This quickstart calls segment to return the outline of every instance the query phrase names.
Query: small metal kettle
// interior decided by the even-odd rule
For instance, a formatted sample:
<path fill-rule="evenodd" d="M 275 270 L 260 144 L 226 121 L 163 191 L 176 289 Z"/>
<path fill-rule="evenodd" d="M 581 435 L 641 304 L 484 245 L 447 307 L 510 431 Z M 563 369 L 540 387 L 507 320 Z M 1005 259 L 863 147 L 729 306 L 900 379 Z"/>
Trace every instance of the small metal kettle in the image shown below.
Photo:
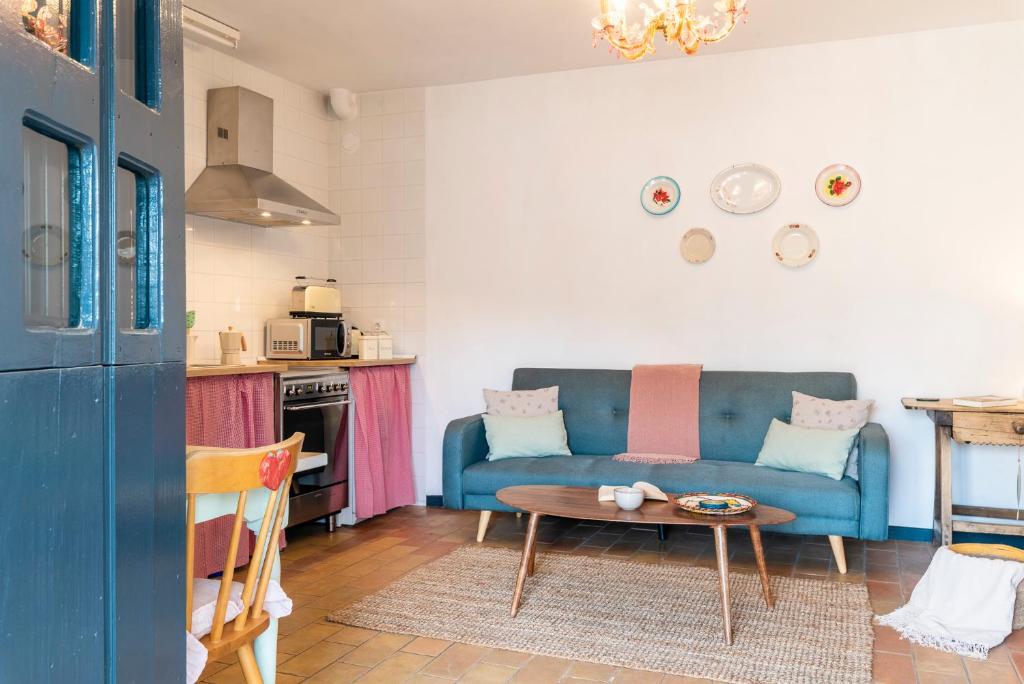
<path fill-rule="evenodd" d="M 234 330 L 233 326 L 229 326 L 227 330 L 219 332 L 219 337 L 221 352 L 221 365 L 241 365 L 241 351 L 247 351 L 247 344 L 243 333 Z"/>

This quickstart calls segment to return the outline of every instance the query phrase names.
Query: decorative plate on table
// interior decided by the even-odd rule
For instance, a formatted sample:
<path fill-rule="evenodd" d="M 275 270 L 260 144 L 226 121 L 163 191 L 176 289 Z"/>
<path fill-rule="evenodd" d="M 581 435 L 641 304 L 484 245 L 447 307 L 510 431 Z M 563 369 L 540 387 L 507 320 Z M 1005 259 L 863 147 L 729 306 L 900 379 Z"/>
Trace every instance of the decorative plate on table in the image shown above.
<path fill-rule="evenodd" d="M 693 228 L 685 233 L 680 244 L 680 252 L 683 258 L 690 263 L 700 264 L 709 260 L 715 252 L 716 246 L 714 236 L 705 228 Z"/>
<path fill-rule="evenodd" d="M 842 206 L 850 203 L 858 196 L 861 189 L 861 180 L 857 171 L 851 166 L 844 164 L 834 164 L 827 167 L 820 172 L 815 182 L 815 191 L 819 199 L 824 203 L 830 206 Z"/>
<path fill-rule="evenodd" d="M 790 224 L 780 228 L 774 237 L 772 244 L 772 252 L 777 261 L 786 267 L 793 268 L 804 266 L 815 258 L 819 251 L 818 235 L 809 226 L 802 224 Z"/>
<path fill-rule="evenodd" d="M 781 181 L 778 175 L 768 167 L 754 163 L 745 163 L 732 166 L 722 171 L 713 178 L 710 189 L 711 198 L 717 206 L 728 212 L 738 214 L 749 214 L 759 212 L 774 203 L 781 191 Z"/>
<path fill-rule="evenodd" d="M 674 503 L 682 509 L 692 513 L 715 515 L 733 515 L 746 512 L 757 506 L 757 501 L 750 497 L 733 493 L 714 494 L 699 492 L 682 494 L 673 499 Z"/>
<path fill-rule="evenodd" d="M 664 176 L 658 176 L 651 179 L 644 185 L 641 195 L 641 202 L 644 209 L 652 215 L 664 215 L 675 209 L 680 200 L 681 194 L 680 189 L 676 181 L 670 177 Z"/>

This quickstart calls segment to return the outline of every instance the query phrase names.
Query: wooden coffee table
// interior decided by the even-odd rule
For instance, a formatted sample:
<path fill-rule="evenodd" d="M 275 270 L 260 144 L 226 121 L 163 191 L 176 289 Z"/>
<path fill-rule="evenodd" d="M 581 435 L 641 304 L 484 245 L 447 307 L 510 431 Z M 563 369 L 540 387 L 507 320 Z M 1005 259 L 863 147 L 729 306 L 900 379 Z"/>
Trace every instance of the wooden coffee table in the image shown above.
<path fill-rule="evenodd" d="M 731 645 L 732 636 L 726 529 L 730 527 L 749 527 L 758 570 L 767 607 L 772 608 L 774 604 L 760 533 L 760 526 L 784 524 L 795 519 L 795 513 L 761 504 L 746 513 L 725 516 L 693 514 L 680 509 L 673 502 L 647 501 L 636 511 L 623 511 L 613 502 L 598 502 L 596 489 L 589 488 L 541 485 L 510 486 L 499 490 L 496 495 L 498 500 L 507 505 L 530 513 L 522 558 L 513 596 L 511 615 L 515 617 L 519 609 L 526 580 L 534 570 L 537 531 L 540 519 L 545 515 L 575 519 L 630 523 L 701 526 L 713 528 L 720 585 L 725 642 Z"/>

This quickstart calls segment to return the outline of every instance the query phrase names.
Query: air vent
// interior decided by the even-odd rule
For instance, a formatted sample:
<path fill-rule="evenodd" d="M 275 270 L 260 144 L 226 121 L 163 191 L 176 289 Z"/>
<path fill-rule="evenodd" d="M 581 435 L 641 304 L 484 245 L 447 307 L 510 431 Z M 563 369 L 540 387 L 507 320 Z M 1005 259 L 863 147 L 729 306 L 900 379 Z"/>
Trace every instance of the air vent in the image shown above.
<path fill-rule="evenodd" d="M 297 341 L 292 340 L 288 341 L 280 340 L 272 340 L 272 351 L 277 352 L 295 352 L 299 351 L 299 345 Z"/>

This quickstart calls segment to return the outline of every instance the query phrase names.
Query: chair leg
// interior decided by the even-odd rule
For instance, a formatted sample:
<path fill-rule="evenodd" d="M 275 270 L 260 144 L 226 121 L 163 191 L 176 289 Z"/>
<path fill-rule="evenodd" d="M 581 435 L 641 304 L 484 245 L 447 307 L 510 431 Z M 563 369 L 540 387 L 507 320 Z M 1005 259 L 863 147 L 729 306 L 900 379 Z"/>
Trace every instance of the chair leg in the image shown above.
<path fill-rule="evenodd" d="M 237 652 L 242 671 L 246 684 L 264 684 L 258 667 L 256 661 L 252 645 L 251 643 L 247 643 L 239 648 Z"/>
<path fill-rule="evenodd" d="M 847 567 L 843 540 L 842 536 L 836 535 L 829 535 L 829 540 L 835 559 L 838 570 L 842 574 L 847 574 Z"/>
<path fill-rule="evenodd" d="M 476 540 L 478 543 L 483 541 L 492 512 L 492 511 L 487 510 L 480 511 L 480 515 Z"/>

